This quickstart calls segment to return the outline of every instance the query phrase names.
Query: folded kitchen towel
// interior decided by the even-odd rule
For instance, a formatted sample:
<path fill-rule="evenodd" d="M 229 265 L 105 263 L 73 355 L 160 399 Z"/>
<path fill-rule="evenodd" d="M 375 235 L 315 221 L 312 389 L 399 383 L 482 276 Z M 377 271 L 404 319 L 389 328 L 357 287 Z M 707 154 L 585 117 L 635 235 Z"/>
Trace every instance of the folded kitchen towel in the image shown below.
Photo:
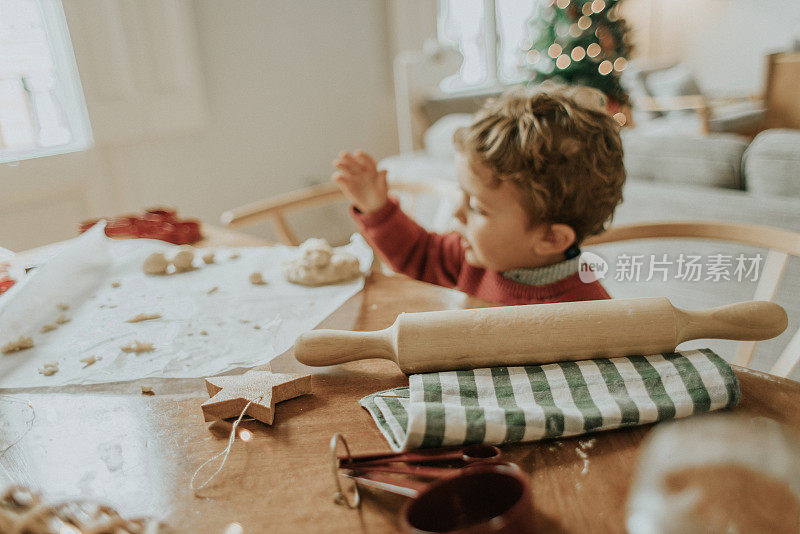
<path fill-rule="evenodd" d="M 730 366 L 709 348 L 673 353 L 556 363 L 544 365 L 488 368 L 410 375 L 408 386 L 375 393 L 361 399 L 360 404 L 369 411 L 381 431 L 395 451 L 410 449 L 481 443 L 502 444 L 576 435 L 682 417 L 736 405 L 740 396 L 738 380 Z"/>

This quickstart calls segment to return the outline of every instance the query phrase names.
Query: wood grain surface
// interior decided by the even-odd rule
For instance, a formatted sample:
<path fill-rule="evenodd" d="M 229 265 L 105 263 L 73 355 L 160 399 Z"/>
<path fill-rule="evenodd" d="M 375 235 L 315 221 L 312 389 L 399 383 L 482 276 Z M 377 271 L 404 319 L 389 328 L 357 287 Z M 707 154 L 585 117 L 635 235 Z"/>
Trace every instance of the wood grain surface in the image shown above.
<path fill-rule="evenodd" d="M 236 441 L 225 470 L 195 498 L 188 484 L 197 466 L 224 448 L 227 436 L 209 430 L 199 405 L 208 398 L 203 379 L 151 381 L 155 396 L 141 396 L 138 383 L 0 391 L 0 482 L 9 480 L 42 490 L 51 499 L 86 495 L 111 502 L 125 516 L 154 515 L 164 519 L 179 532 L 222 533 L 229 524 L 237 521 L 246 532 L 396 532 L 396 516 L 405 498 L 363 490 L 363 507 L 356 512 L 334 503 L 328 444 L 334 431 L 346 436 L 353 453 L 390 451 L 367 412 L 356 403 L 364 394 L 407 384 L 407 379 L 392 362 L 381 360 L 353 362 L 330 368 L 309 368 L 296 363 L 290 351 L 272 362 L 273 372 L 314 372 L 314 393 L 279 403 L 272 427 L 253 421 L 241 423 L 254 437 L 248 442 Z M 530 476 L 538 523 L 542 532 L 624 532 L 625 502 L 637 460 L 639 446 L 650 426 L 595 434 L 596 444 L 588 450 L 588 470 L 577 450 L 580 437 L 503 448 L 506 458 L 519 464 Z M 400 312 L 471 308 L 492 305 L 460 293 L 405 278 L 374 273 L 367 281 L 365 289 L 320 325 L 325 328 L 376 330 L 390 326 Z M 735 411 L 774 418 L 800 432 L 800 383 L 738 368 L 743 400 Z M 225 239 L 224 245 L 238 245 L 235 239 Z"/>

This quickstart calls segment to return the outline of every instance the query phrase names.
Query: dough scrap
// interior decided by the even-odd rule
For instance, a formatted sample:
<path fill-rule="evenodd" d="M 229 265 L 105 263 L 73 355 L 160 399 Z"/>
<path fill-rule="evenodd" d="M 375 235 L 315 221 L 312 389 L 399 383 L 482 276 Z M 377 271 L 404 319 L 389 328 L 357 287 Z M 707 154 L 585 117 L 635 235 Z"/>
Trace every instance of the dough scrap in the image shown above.
<path fill-rule="evenodd" d="M 207 291 L 207 295 L 210 295 L 217 291 L 219 288 L 218 286 L 214 286 Z"/>
<path fill-rule="evenodd" d="M 89 366 L 93 364 L 102 359 L 102 357 L 94 356 L 95 355 L 91 355 L 86 357 L 79 360 L 80 362 L 85 364 L 84 368 Z"/>
<path fill-rule="evenodd" d="M 202 259 L 205 264 L 213 264 L 215 261 L 215 254 L 214 252 L 210 252 L 204 255 L 203 254 Z"/>
<path fill-rule="evenodd" d="M 61 314 L 56 318 L 55 322 L 59 325 L 64 324 L 70 321 L 71 319 L 63 314 Z"/>
<path fill-rule="evenodd" d="M 148 314 L 142 313 L 137 315 L 126 321 L 128 323 L 136 323 L 149 320 L 157 319 L 162 317 L 161 314 Z"/>
<path fill-rule="evenodd" d="M 326 240 L 313 238 L 304 242 L 299 248 L 300 256 L 287 264 L 284 269 L 284 276 L 289 282 L 309 286 L 316 286 L 337 283 L 354 278 L 360 274 L 358 259 L 352 254 L 332 249 Z"/>
<path fill-rule="evenodd" d="M 58 325 L 54 323 L 49 323 L 51 324 L 46 324 L 41 327 L 40 332 L 42 333 L 46 333 L 54 330 L 58 328 Z"/>
<path fill-rule="evenodd" d="M 144 273 L 150 275 L 162 275 L 167 273 L 167 268 L 169 264 L 164 254 L 159 252 L 157 252 L 149 255 L 145 260 L 142 267 Z"/>
<path fill-rule="evenodd" d="M 267 282 L 264 280 L 261 272 L 252 272 L 254 273 L 250 274 L 249 279 L 250 283 L 254 285 L 265 285 Z"/>
<path fill-rule="evenodd" d="M 117 288 L 120 287 L 120 282 L 116 281 L 114 281 L 111 283 L 111 287 L 113 288 Z"/>
<path fill-rule="evenodd" d="M 174 265 L 176 273 L 190 271 L 194 269 L 193 265 L 194 257 L 194 250 L 190 248 L 184 248 L 177 253 L 172 260 L 172 264 Z"/>
<path fill-rule="evenodd" d="M 59 371 L 59 366 L 58 362 L 54 361 L 52 362 L 46 362 L 43 367 L 38 369 L 39 373 L 45 376 L 50 376 L 54 374 Z"/>
<path fill-rule="evenodd" d="M 0 352 L 7 354 L 24 350 L 31 348 L 34 346 L 33 338 L 21 336 L 20 338 L 14 341 L 7 343 L 0 348 Z"/>
<path fill-rule="evenodd" d="M 121 351 L 128 353 L 135 353 L 137 354 L 145 352 L 150 352 L 154 350 L 154 347 L 152 343 L 141 342 L 139 341 L 134 341 L 128 345 L 121 347 Z"/>
<path fill-rule="evenodd" d="M 69 309 L 69 305 L 68 305 L 64 303 L 58 303 L 57 306 L 58 309 L 62 311 L 65 311 Z"/>
<path fill-rule="evenodd" d="M 231 260 L 235 260 L 240 258 L 240 254 L 238 253 L 234 253 L 230 255 L 229 259 Z"/>
<path fill-rule="evenodd" d="M 146 395 L 151 396 L 155 395 L 152 386 L 144 385 L 140 385 L 142 395 Z"/>

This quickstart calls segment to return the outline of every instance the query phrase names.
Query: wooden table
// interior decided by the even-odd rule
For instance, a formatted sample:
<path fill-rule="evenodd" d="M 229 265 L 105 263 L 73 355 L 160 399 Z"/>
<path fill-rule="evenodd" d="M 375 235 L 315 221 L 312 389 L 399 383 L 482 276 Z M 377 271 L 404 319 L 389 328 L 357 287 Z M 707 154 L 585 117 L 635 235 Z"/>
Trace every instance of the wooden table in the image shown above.
<path fill-rule="evenodd" d="M 223 532 L 232 521 L 240 523 L 246 532 L 396 532 L 395 518 L 404 498 L 365 491 L 363 507 L 358 512 L 334 504 L 328 445 L 333 432 L 345 434 L 354 452 L 390 450 L 366 411 L 356 401 L 371 392 L 407 384 L 407 379 L 391 362 L 378 360 L 348 363 L 337 367 L 313 369 L 314 394 L 280 403 L 272 428 L 253 421 L 241 423 L 255 436 L 247 444 L 237 440 L 224 472 L 195 498 L 188 484 L 197 466 L 224 448 L 227 436 L 210 432 L 198 407 L 207 397 L 202 379 L 154 381 L 155 397 L 142 396 L 136 383 L 4 391 L 0 398 L 0 451 L 20 436 L 19 441 L 0 456 L 0 477 L 43 490 L 49 498 L 89 496 L 111 501 L 126 516 L 153 515 L 162 518 L 181 532 Z M 588 472 L 577 450 L 578 438 L 503 447 L 507 457 L 530 473 L 538 524 L 543 532 L 624 532 L 625 504 L 641 441 L 650 426 L 595 434 L 596 445 L 588 450 Z M 363 290 L 325 321 L 322 327 L 367 330 L 381 329 L 391 324 L 400 312 L 481 307 L 493 305 L 457 292 L 404 278 L 373 273 Z M 737 368 L 743 398 L 736 411 L 770 417 L 800 430 L 800 383 Z M 246 245 L 257 241 L 215 230 L 209 244 Z M 272 362 L 272 370 L 285 372 L 303 370 L 289 351 Z M 29 402 L 37 414 L 27 433 L 25 421 L 30 412 L 20 400 Z"/>

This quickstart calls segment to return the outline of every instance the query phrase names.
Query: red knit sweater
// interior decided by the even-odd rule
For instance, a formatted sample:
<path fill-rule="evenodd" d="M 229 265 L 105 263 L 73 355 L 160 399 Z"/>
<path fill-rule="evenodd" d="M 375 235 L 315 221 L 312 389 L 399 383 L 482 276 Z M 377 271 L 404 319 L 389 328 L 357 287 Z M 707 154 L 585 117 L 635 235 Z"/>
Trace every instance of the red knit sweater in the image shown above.
<path fill-rule="evenodd" d="M 609 299 L 609 295 L 598 280 L 585 284 L 576 273 L 554 283 L 543 285 L 526 285 L 507 279 L 499 272 L 471 266 L 465 260 L 465 252 L 461 245 L 461 238 L 456 232 L 442 235 L 428 232 L 409 217 L 400 209 L 396 200 L 390 199 L 385 208 L 370 214 L 363 214 L 352 208 L 351 212 L 359 227 L 360 231 L 387 264 L 397 271 L 419 280 L 459 290 L 488 301 L 509 305 Z"/>

